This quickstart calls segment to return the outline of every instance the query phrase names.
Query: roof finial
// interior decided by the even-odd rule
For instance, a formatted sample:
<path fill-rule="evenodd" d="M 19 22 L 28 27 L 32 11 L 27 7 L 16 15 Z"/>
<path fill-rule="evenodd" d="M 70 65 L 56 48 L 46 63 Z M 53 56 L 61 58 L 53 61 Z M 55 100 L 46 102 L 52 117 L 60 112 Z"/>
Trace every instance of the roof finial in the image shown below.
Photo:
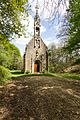
<path fill-rule="evenodd" d="M 38 4 L 38 0 L 37 0 L 36 5 L 35 9 L 36 7 L 36 15 L 38 15 L 38 11 L 39 7 Z"/>

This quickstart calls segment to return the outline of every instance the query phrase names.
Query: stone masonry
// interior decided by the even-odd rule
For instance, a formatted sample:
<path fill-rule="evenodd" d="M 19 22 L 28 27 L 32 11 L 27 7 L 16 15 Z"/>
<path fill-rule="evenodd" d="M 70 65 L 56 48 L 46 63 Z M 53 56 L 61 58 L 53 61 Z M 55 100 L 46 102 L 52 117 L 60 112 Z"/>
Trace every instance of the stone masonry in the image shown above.
<path fill-rule="evenodd" d="M 38 4 L 36 4 L 36 14 L 34 18 L 34 35 L 32 39 L 28 44 L 25 49 L 24 58 L 24 70 L 25 72 L 29 71 L 31 73 L 35 73 L 39 72 L 40 73 L 46 70 L 48 70 L 48 51 L 47 47 L 43 41 L 40 36 L 40 19 L 38 13 Z"/>

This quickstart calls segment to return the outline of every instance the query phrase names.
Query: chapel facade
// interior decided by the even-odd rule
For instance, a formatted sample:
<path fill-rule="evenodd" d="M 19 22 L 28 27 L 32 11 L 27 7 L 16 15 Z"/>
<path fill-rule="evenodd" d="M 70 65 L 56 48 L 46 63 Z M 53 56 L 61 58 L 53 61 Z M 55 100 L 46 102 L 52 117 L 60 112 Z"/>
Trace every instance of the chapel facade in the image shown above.
<path fill-rule="evenodd" d="M 30 42 L 26 45 L 24 56 L 24 72 L 30 71 L 28 72 L 33 73 L 38 73 L 38 72 L 40 73 L 46 70 L 48 71 L 48 49 L 44 42 L 43 41 L 40 35 L 40 18 L 38 14 L 38 8 L 39 10 L 38 5 L 37 3 L 35 9 L 36 7 L 36 14 L 34 18 L 34 35 Z"/>

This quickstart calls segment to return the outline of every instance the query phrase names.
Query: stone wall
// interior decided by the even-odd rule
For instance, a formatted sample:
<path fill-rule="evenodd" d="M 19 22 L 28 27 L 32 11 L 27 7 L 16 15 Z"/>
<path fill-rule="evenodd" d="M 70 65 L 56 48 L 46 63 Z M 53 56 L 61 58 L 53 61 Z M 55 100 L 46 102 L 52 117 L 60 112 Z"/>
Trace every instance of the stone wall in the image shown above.
<path fill-rule="evenodd" d="M 26 47 L 25 54 L 24 60 L 25 58 L 24 63 L 24 68 L 25 72 L 28 71 L 32 73 L 34 73 L 34 65 L 36 60 L 40 61 L 40 72 L 44 71 L 45 70 L 46 70 L 48 65 L 46 64 L 48 64 L 46 52 L 47 52 L 47 48 L 45 44 L 44 43 L 40 37 L 40 48 L 36 48 L 36 46 L 34 49 L 34 37 L 28 44 Z"/>

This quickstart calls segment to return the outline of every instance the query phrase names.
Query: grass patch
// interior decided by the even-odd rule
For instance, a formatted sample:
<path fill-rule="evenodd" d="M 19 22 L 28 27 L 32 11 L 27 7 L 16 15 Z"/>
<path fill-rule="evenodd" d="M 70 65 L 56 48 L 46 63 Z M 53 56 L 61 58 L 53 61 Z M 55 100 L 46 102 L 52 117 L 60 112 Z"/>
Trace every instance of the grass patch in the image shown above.
<path fill-rule="evenodd" d="M 23 72 L 20 70 L 11 70 L 12 77 L 17 77 L 26 75 L 23 73 L 25 72 Z"/>
<path fill-rule="evenodd" d="M 35 74 L 30 74 L 32 73 L 27 74 L 23 72 L 20 71 L 22 70 L 11 70 L 12 76 L 13 77 L 26 76 L 53 76 L 51 77 L 55 76 L 51 73 L 41 73 L 37 74 L 39 73 Z"/>
<path fill-rule="evenodd" d="M 75 79 L 76 80 L 80 80 L 80 74 L 72 73 L 52 73 L 55 77 L 66 78 Z"/>
<path fill-rule="evenodd" d="M 75 79 L 76 80 L 80 80 L 80 74 L 72 73 L 46 73 L 32 74 L 31 73 L 27 74 L 20 71 L 22 70 L 12 70 L 11 73 L 12 73 L 12 77 L 26 76 L 41 76 L 54 77 L 67 78 Z"/>
<path fill-rule="evenodd" d="M 21 74 L 22 74 L 25 73 L 20 70 L 11 70 L 11 73 L 16 75 Z"/>
<path fill-rule="evenodd" d="M 45 76 L 54 77 L 54 75 L 50 73 L 41 73 L 39 74 L 28 74 L 25 76 Z"/>
<path fill-rule="evenodd" d="M 80 74 L 70 73 L 65 73 L 60 75 L 63 77 L 68 78 L 79 80 L 80 80 Z"/>

